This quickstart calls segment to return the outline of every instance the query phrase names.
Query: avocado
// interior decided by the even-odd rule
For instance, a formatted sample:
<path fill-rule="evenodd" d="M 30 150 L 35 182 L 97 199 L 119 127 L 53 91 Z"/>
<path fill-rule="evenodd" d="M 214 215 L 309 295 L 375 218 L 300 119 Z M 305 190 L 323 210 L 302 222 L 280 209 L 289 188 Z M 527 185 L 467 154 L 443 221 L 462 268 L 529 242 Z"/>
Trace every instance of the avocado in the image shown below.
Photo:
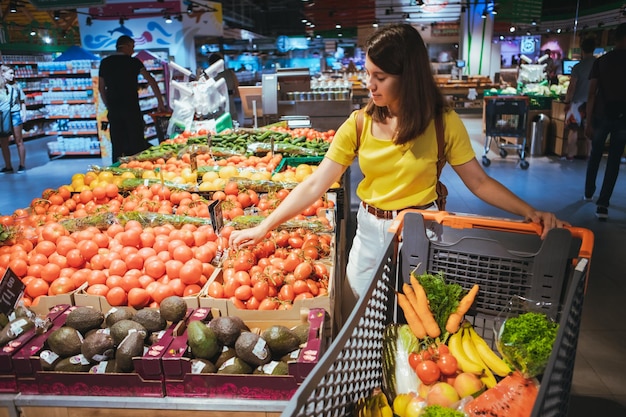
<path fill-rule="evenodd" d="M 115 345 L 111 335 L 101 331 L 90 333 L 83 341 L 81 349 L 81 352 L 86 359 L 92 363 L 95 363 L 107 360 L 114 357 L 115 353 Z"/>
<path fill-rule="evenodd" d="M 308 323 L 303 323 L 298 325 L 291 328 L 291 331 L 295 334 L 298 339 L 300 345 L 307 343 L 308 341 L 309 332 L 310 328 L 310 324 Z"/>
<path fill-rule="evenodd" d="M 217 367 L 211 362 L 205 359 L 198 359 L 196 358 L 191 360 L 191 374 L 217 373 Z"/>
<path fill-rule="evenodd" d="M 25 317 L 19 317 L 11 321 L 3 327 L 2 331 L 0 331 L 0 346 L 6 345 L 9 341 L 13 340 L 26 331 L 34 328 L 35 324 L 33 320 L 29 318 Z"/>
<path fill-rule="evenodd" d="M 81 355 L 76 355 L 62 359 L 55 367 L 53 371 L 62 372 L 87 372 L 91 369 L 92 365 Z"/>
<path fill-rule="evenodd" d="M 221 343 L 227 346 L 234 347 L 236 341 L 242 331 L 248 331 L 250 330 L 240 318 L 235 316 L 221 316 L 213 318 L 209 323 L 209 326 L 215 333 Z"/>
<path fill-rule="evenodd" d="M 165 329 L 167 325 L 166 321 L 160 314 L 159 310 L 150 308 L 145 308 L 138 311 L 134 316 L 132 320 L 142 325 L 146 329 L 148 333 L 158 332 Z"/>
<path fill-rule="evenodd" d="M 132 329 L 119 345 L 116 351 L 116 368 L 117 372 L 131 372 L 134 370 L 133 357 L 139 356 L 143 356 L 144 346 L 145 334 Z"/>
<path fill-rule="evenodd" d="M 261 336 L 267 343 L 272 354 L 275 359 L 279 359 L 284 355 L 298 348 L 300 343 L 298 337 L 287 327 L 279 325 L 274 325 L 262 332 Z"/>
<path fill-rule="evenodd" d="M 73 328 L 79 331 L 82 335 L 86 335 L 89 330 L 99 328 L 104 321 L 104 316 L 102 312 L 89 307 L 78 307 L 70 312 L 67 316 L 65 325 Z"/>
<path fill-rule="evenodd" d="M 258 335 L 254 333 L 243 331 L 235 343 L 235 348 L 237 356 L 249 364 L 255 367 L 269 363 L 272 358 L 272 352 L 264 339 Z"/>
<path fill-rule="evenodd" d="M 58 355 L 64 358 L 71 356 L 80 354 L 83 338 L 79 331 L 71 327 L 63 326 L 52 332 L 48 337 L 47 342 L 49 349 Z"/>
<path fill-rule="evenodd" d="M 222 366 L 218 369 L 217 374 L 252 374 L 253 369 L 248 363 L 241 359 L 237 357 L 233 357 L 222 364 Z"/>
<path fill-rule="evenodd" d="M 253 371 L 253 374 L 274 375 L 289 375 L 288 363 L 281 361 L 273 361 L 269 363 L 258 367 Z"/>
<path fill-rule="evenodd" d="M 45 350 L 39 353 L 40 363 L 41 369 L 44 371 L 53 371 L 56 366 L 62 359 L 60 356 L 50 350 Z"/>
<path fill-rule="evenodd" d="M 113 307 L 105 316 L 105 323 L 107 327 L 110 327 L 117 322 L 124 319 L 128 320 L 132 319 L 135 313 L 134 309 L 130 307 Z"/>
<path fill-rule="evenodd" d="M 133 329 L 144 334 L 149 334 L 144 326 L 133 320 L 128 320 L 124 319 L 117 322 L 110 327 L 109 330 L 112 337 L 117 347 L 128 334 L 131 329 Z"/>
<path fill-rule="evenodd" d="M 192 355 L 196 358 L 210 359 L 219 353 L 221 347 L 215 333 L 202 321 L 195 320 L 189 323 L 187 329 L 188 345 L 191 350 Z"/>
<path fill-rule="evenodd" d="M 166 321 L 173 322 L 177 322 L 185 318 L 187 311 L 187 304 L 183 298 L 178 296 L 169 296 L 162 300 L 159 306 L 159 310 L 161 315 Z"/>
<path fill-rule="evenodd" d="M 224 362 L 225 362 L 229 359 L 236 356 L 236 352 L 234 348 L 225 346 L 224 347 L 221 352 L 214 361 L 216 368 L 220 368 Z"/>
<path fill-rule="evenodd" d="M 297 349 L 281 357 L 280 360 L 287 363 L 292 362 L 296 362 L 298 359 L 300 355 L 301 349 Z"/>

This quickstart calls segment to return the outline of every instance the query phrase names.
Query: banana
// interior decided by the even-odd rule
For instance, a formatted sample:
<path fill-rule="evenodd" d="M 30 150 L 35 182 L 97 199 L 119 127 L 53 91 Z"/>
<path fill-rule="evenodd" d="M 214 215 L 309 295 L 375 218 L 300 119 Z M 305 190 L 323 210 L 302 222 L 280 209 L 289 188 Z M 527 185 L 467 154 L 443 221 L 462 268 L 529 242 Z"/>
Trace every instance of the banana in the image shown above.
<path fill-rule="evenodd" d="M 466 326 L 461 327 L 462 337 L 462 345 L 463 349 L 467 355 L 470 360 L 480 365 L 484 368 L 487 368 L 487 365 L 483 361 L 478 353 L 474 344 L 471 338 L 471 336 Z"/>
<path fill-rule="evenodd" d="M 485 369 L 484 366 L 471 360 L 468 356 L 464 350 L 462 342 L 462 333 L 461 329 L 450 337 L 448 343 L 448 347 L 450 352 L 457 360 L 459 366 L 462 371 L 472 373 L 478 375 L 482 375 Z"/>
<path fill-rule="evenodd" d="M 468 329 L 471 339 L 478 353 L 485 364 L 493 373 L 501 377 L 505 377 L 512 372 L 510 368 L 491 348 L 487 343 L 475 330 L 471 325 Z"/>
<path fill-rule="evenodd" d="M 365 397 L 361 397 L 357 402 L 355 409 L 354 415 L 357 417 L 369 417 L 368 412 L 367 400 Z"/>
<path fill-rule="evenodd" d="M 480 378 L 480 379 L 487 388 L 491 388 L 495 386 L 497 384 L 497 380 L 496 380 L 494 375 L 491 371 L 490 369 L 486 368 L 484 373 Z"/>
<path fill-rule="evenodd" d="M 369 410 L 368 416 L 371 417 L 382 417 L 379 406 L 380 402 L 380 394 L 378 394 L 371 396 L 368 400 L 368 412 Z"/>
<path fill-rule="evenodd" d="M 393 417 L 393 411 L 391 407 L 388 402 L 387 398 L 384 393 L 380 393 L 379 396 L 380 396 L 378 406 L 379 406 L 380 414 L 381 417 Z"/>

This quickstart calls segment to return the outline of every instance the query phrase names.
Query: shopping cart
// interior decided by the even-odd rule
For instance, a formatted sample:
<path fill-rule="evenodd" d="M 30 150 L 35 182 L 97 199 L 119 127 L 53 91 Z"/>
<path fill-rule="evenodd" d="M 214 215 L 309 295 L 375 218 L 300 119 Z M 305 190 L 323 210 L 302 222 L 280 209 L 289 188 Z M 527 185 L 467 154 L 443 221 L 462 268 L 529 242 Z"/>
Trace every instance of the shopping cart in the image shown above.
<path fill-rule="evenodd" d="M 526 149 L 527 123 L 529 104 L 529 98 L 526 96 L 486 96 L 484 99 L 484 123 L 486 139 L 485 138 L 484 153 L 482 159 L 482 164 L 486 167 L 490 165 L 491 161 L 487 156 L 493 141 L 497 146 L 501 157 L 506 158 L 509 150 L 513 150 L 517 152 L 520 158 L 519 162 L 522 169 L 527 169 L 529 165 L 525 158 Z"/>
<path fill-rule="evenodd" d="M 539 238 L 540 228 L 534 224 L 510 220 L 456 215 L 443 212 L 405 211 L 398 216 L 388 234 L 386 250 L 381 254 L 379 267 L 373 275 L 369 290 L 359 301 L 341 330 L 316 367 L 299 388 L 282 413 L 282 417 L 301 416 L 351 416 L 358 398 L 370 396 L 373 388 L 382 386 L 382 339 L 386 325 L 399 320 L 394 290 L 408 280 L 409 272 L 417 267 L 417 274 L 442 271 L 446 280 L 458 283 L 468 290 L 476 282 L 480 287 L 475 306 L 466 317 L 486 340 L 494 346 L 493 322 L 497 314 L 507 306 L 511 296 L 516 295 L 552 303 L 560 324 L 555 346 L 541 380 L 541 385 L 531 417 L 565 417 L 567 412 L 586 281 L 593 243 L 593 234 L 588 230 L 574 227 L 550 230 L 544 240 Z M 426 229 L 438 230 L 439 241 L 427 238 Z M 399 246 L 400 234 L 404 241 Z"/>
<path fill-rule="evenodd" d="M 157 112 L 153 112 L 155 113 L 150 113 L 150 115 L 154 121 L 155 128 L 159 144 L 165 140 L 168 139 L 167 134 L 169 122 L 172 113 Z"/>

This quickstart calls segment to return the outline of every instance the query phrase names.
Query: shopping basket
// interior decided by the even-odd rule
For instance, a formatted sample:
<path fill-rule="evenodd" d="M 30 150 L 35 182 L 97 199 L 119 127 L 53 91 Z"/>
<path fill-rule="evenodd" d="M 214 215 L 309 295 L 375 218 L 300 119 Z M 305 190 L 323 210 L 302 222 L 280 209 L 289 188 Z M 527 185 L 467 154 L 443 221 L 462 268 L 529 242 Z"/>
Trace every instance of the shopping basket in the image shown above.
<path fill-rule="evenodd" d="M 475 308 L 466 316 L 485 339 L 494 346 L 492 324 L 497 312 L 505 308 L 511 294 L 537 298 L 558 305 L 559 332 L 549 362 L 541 379 L 541 385 L 531 417 L 565 417 L 567 412 L 588 269 L 593 245 L 593 235 L 589 230 L 574 227 L 550 230 L 544 240 L 539 238 L 540 226 L 513 220 L 465 216 L 447 213 L 410 210 L 401 213 L 393 224 L 386 240 L 386 248 L 379 258 L 380 262 L 365 296 L 360 299 L 332 344 L 284 409 L 281 417 L 300 416 L 351 416 L 358 398 L 369 396 L 374 388 L 382 385 L 382 343 L 385 326 L 399 319 L 394 290 L 408 279 L 408 272 L 417 266 L 419 273 L 443 271 L 446 278 L 468 288 L 477 283 L 481 286 Z M 436 230 L 439 236 L 436 241 L 427 238 L 426 229 Z M 544 294 L 536 285 L 550 287 Z"/>
<path fill-rule="evenodd" d="M 153 118 L 158 141 L 160 143 L 167 139 L 168 139 L 167 134 L 169 122 L 172 113 L 156 112 L 154 113 L 150 113 L 150 116 Z"/>
<path fill-rule="evenodd" d="M 525 158 L 526 150 L 527 124 L 529 105 L 529 98 L 526 96 L 488 96 L 484 98 L 484 116 L 485 136 L 484 153 L 482 159 L 482 164 L 486 167 L 490 165 L 491 161 L 487 156 L 493 141 L 497 146 L 501 157 L 506 158 L 509 150 L 513 150 L 517 152 L 519 156 L 520 168 L 527 169 L 529 165 Z"/>

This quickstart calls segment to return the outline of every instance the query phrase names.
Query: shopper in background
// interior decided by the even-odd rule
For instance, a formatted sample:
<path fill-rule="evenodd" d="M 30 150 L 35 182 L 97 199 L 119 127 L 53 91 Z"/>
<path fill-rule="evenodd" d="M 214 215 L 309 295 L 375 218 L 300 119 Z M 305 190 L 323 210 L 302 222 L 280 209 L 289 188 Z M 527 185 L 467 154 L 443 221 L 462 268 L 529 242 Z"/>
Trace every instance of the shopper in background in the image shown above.
<path fill-rule="evenodd" d="M 158 111 L 163 112 L 167 111 L 162 94 L 155 80 L 140 60 L 132 56 L 134 52 L 134 41 L 131 37 L 124 35 L 119 37 L 116 43 L 116 53 L 105 58 L 101 61 L 99 69 L 99 90 L 103 103 L 107 107 L 112 147 L 112 159 L 114 163 L 122 156 L 134 155 L 146 149 L 150 146 L 144 135 L 144 120 L 139 103 L 138 90 L 138 75 L 142 75 L 151 88 L 158 101 Z"/>
<path fill-rule="evenodd" d="M 589 89 L 589 75 L 595 59 L 593 55 L 595 48 L 595 38 L 587 38 L 581 42 L 582 58 L 572 69 L 569 86 L 565 96 L 566 126 L 568 130 L 567 160 L 573 161 L 577 153 L 578 130 L 584 126 L 584 122 L 586 118 L 586 105 Z M 586 143 L 585 156 L 588 157 L 590 152 L 590 143 Z"/>
<path fill-rule="evenodd" d="M 607 220 L 609 203 L 619 172 L 620 159 L 626 145 L 626 76 L 626 23 L 622 23 L 615 29 L 615 42 L 614 49 L 597 59 L 594 63 L 590 75 L 587 105 L 588 113 L 592 115 L 584 133 L 592 140 L 591 153 L 587 168 L 584 197 L 587 202 L 591 200 L 596 189 L 596 178 L 607 138 L 610 133 L 608 156 L 602 186 L 597 202 L 596 216 L 601 220 Z"/>
<path fill-rule="evenodd" d="M 408 208 L 432 209 L 438 196 L 436 188 L 438 147 L 435 130 L 435 118 L 443 118 L 445 130 L 445 158 L 470 190 L 485 202 L 544 226 L 543 236 L 552 228 L 564 225 L 551 213 L 539 211 L 527 204 L 498 182 L 488 176 L 477 161 L 466 129 L 458 115 L 449 108 L 435 82 L 431 70 L 426 47 L 418 31 L 409 24 L 394 24 L 381 29 L 373 34 L 366 43 L 366 62 L 367 85 L 371 98 L 363 113 L 354 112 L 338 130 L 319 168 L 293 190 L 278 208 L 256 227 L 232 232 L 229 240 L 230 246 L 236 248 L 260 242 L 270 230 L 301 212 L 324 194 L 334 182 L 338 181 L 357 156 L 364 176 L 356 191 L 362 201 L 357 212 L 357 229 L 348 260 L 347 275 L 350 286 L 357 297 L 366 291 L 384 245 L 386 231 L 398 211 Z M 356 130 L 360 113 L 363 121 L 361 133 Z"/>
<path fill-rule="evenodd" d="M 239 92 L 239 83 L 235 71 L 226 67 L 226 63 L 224 60 L 224 70 L 215 76 L 215 81 L 224 78 L 227 86 L 229 98 L 229 110 L 233 122 L 239 122 L 239 117 L 236 105 L 236 98 L 240 97 Z M 219 61 L 224 59 L 222 55 L 218 53 L 214 53 L 209 56 L 208 63 L 210 66 Z"/>
<path fill-rule="evenodd" d="M 20 98 L 21 89 L 15 87 L 10 84 L 9 79 L 13 82 L 13 70 L 3 64 L 0 68 L 1 73 L 0 80 L 0 111 L 4 115 L 1 122 L 7 126 L 2 126 L 3 133 L 10 133 L 0 136 L 0 145 L 5 164 L 5 166 L 0 173 L 13 173 L 9 143 L 9 138 L 12 134 L 18 150 L 19 164 L 17 172 L 22 174 L 25 170 L 25 149 L 23 141 L 22 131 L 23 119 L 21 114 L 23 101 Z"/>
<path fill-rule="evenodd" d="M 6 84 L 14 90 L 14 96 L 9 97 L 11 105 L 11 119 L 13 126 L 13 139 L 17 148 L 17 154 L 20 160 L 20 163 L 17 169 L 17 173 L 20 174 L 26 170 L 26 149 L 24 146 L 24 137 L 22 133 L 22 128 L 26 119 L 26 96 L 20 87 L 15 81 L 15 73 L 13 69 L 7 65 L 1 65 L 0 69 L 3 78 Z M 0 172 L 13 172 L 13 166 L 11 163 L 11 153 L 9 149 L 9 138 L 2 138 L 2 155 L 4 158 L 4 169 Z"/>

